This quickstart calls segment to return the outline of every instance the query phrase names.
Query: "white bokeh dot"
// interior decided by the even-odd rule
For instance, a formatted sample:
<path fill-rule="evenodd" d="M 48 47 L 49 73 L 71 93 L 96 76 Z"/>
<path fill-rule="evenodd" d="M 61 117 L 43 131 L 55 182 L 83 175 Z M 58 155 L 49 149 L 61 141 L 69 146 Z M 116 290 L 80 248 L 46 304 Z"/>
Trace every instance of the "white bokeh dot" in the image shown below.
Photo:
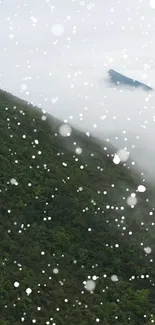
<path fill-rule="evenodd" d="M 12 178 L 10 181 L 10 182 L 12 185 L 16 185 L 17 183 L 16 179 Z"/>
<path fill-rule="evenodd" d="M 26 91 L 27 89 L 27 85 L 25 84 L 21 84 L 20 88 L 22 91 Z"/>
<path fill-rule="evenodd" d="M 111 279 L 113 282 L 117 282 L 118 280 L 118 279 L 117 275 L 113 275 L 112 274 Z"/>
<path fill-rule="evenodd" d="M 155 9 L 155 0 L 150 0 L 150 4 L 151 8 Z"/>
<path fill-rule="evenodd" d="M 117 155 L 119 158 L 121 162 L 126 162 L 127 161 L 129 157 L 129 153 L 124 149 L 120 149 L 119 151 L 118 149 Z"/>
<path fill-rule="evenodd" d="M 17 287 L 15 288 L 19 287 L 19 282 L 15 281 L 17 282 L 14 282 L 14 287 Z"/>
<path fill-rule="evenodd" d="M 142 185 L 139 185 L 138 187 L 138 191 L 141 192 L 145 192 L 146 191 L 146 187 Z"/>
<path fill-rule="evenodd" d="M 27 295 L 31 294 L 32 290 L 31 288 L 27 288 L 26 291 Z"/>
<path fill-rule="evenodd" d="M 80 155 L 82 152 L 82 150 L 79 146 L 78 149 L 77 147 L 75 151 L 76 153 L 76 154 Z"/>
<path fill-rule="evenodd" d="M 127 204 L 130 206 L 135 206 L 137 203 L 137 199 L 134 193 L 132 193 L 131 196 L 130 195 L 127 199 Z"/>
<path fill-rule="evenodd" d="M 62 35 L 64 32 L 64 26 L 61 24 L 54 24 L 51 29 L 51 31 L 54 36 L 58 36 L 58 37 Z"/>
<path fill-rule="evenodd" d="M 64 137 L 69 137 L 71 134 L 72 130 L 70 126 L 66 124 L 64 124 L 60 126 L 59 129 L 59 134 Z"/>
<path fill-rule="evenodd" d="M 115 164 L 119 164 L 121 160 L 120 159 L 118 155 L 116 153 L 113 159 L 113 161 Z"/>
<path fill-rule="evenodd" d="M 88 280 L 87 282 L 86 280 L 85 289 L 89 291 L 93 291 L 94 290 L 96 285 L 95 283 L 96 282 L 92 280 Z"/>
<path fill-rule="evenodd" d="M 150 254 L 152 250 L 150 247 L 145 247 L 144 250 L 146 254 Z"/>

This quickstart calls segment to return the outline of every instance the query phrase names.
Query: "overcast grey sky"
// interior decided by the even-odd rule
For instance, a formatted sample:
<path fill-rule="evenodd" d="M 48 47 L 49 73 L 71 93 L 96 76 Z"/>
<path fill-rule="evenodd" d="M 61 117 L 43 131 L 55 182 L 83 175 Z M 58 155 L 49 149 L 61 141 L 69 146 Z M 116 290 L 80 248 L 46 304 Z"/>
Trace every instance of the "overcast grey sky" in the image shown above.
<path fill-rule="evenodd" d="M 41 106 L 57 117 L 70 119 L 74 123 L 85 129 L 88 128 L 97 134 L 104 130 L 109 130 L 113 132 L 117 129 L 143 133 L 145 138 L 152 137 L 154 141 L 154 94 L 150 98 L 145 92 L 139 91 L 133 92 L 126 90 L 116 92 L 105 83 L 101 86 L 99 83 L 107 74 L 108 69 L 113 68 L 129 76 L 140 80 L 155 87 L 155 0 L 73 0 L 22 0 L 1 0 L 0 5 L 0 87 L 11 92 L 16 95 Z"/>
<path fill-rule="evenodd" d="M 61 97 L 64 88 L 66 96 L 70 97 L 75 90 L 77 94 L 79 89 L 77 84 L 85 81 L 94 83 L 103 76 L 107 69 L 112 67 L 125 72 L 130 76 L 137 77 L 142 81 L 145 77 L 145 82 L 155 82 L 152 77 L 154 73 L 155 63 L 154 51 L 155 49 L 155 9 L 151 8 L 150 0 L 97 0 L 92 2 L 87 0 L 51 0 L 27 0 L 23 1 L 15 0 L 2 0 L 0 6 L 0 36 L 1 46 L 0 57 L 1 87 L 8 89 L 16 94 L 20 94 L 20 88 L 23 83 L 27 84 L 30 95 L 21 95 L 38 102 L 41 95 L 50 99 L 55 96 Z M 59 23 L 64 27 L 64 32 L 60 37 L 53 35 L 52 30 L 53 25 Z M 73 75 L 80 70 L 83 76 L 79 77 Z M 73 81 L 75 85 L 74 90 L 69 88 Z M 23 80 L 27 77 L 31 77 L 31 80 Z M 144 77 L 144 68 L 147 70 Z M 72 75 L 68 79 L 68 73 Z M 150 65 L 150 69 L 145 66 Z M 77 82 L 72 80 L 76 78 Z"/>

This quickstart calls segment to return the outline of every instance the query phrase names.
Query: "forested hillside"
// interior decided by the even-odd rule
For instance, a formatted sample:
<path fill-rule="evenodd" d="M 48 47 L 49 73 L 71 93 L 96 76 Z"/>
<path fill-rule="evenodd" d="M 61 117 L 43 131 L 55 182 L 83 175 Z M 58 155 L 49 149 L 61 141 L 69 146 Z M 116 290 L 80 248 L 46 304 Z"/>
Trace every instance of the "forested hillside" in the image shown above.
<path fill-rule="evenodd" d="M 99 143 L 87 134 L 81 133 L 49 116 L 45 113 L 6 93 L 1 90 L 0 95 L 0 263 L 1 267 L 0 276 L 0 325 L 40 324 L 69 325 L 93 325 L 97 323 L 107 325 L 133 325 L 152 324 L 155 319 L 155 267 L 154 263 L 155 251 L 154 189 L 148 184 L 143 183 L 141 177 L 122 163 L 114 164 L 112 148 L 108 148 L 106 144 Z"/>

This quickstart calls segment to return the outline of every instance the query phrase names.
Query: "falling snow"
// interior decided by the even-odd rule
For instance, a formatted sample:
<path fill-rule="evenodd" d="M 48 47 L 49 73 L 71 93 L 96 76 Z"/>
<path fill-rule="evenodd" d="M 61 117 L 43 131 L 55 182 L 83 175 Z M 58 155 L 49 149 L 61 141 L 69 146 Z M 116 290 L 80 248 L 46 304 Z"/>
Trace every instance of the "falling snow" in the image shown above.
<path fill-rule="evenodd" d="M 64 124 L 59 127 L 59 132 L 62 137 L 69 137 L 71 134 L 72 130 L 70 126 L 66 124 Z"/>
<path fill-rule="evenodd" d="M 14 185 L 18 185 L 18 181 L 17 183 L 16 179 L 12 178 L 10 181 L 11 184 Z"/>
<path fill-rule="evenodd" d="M 132 193 L 131 196 L 130 195 L 127 199 L 127 204 L 132 207 L 133 207 L 137 204 L 137 200 L 136 195 L 135 193 Z"/>
<path fill-rule="evenodd" d="M 125 149 L 120 149 L 117 153 L 117 155 L 119 158 L 121 162 L 126 162 L 128 160 L 129 154 Z"/>
<path fill-rule="evenodd" d="M 18 284 L 20 283 L 16 281 L 15 283 L 14 281 L 14 287 L 18 288 L 20 284 Z"/>
<path fill-rule="evenodd" d="M 149 247 L 145 247 L 144 250 L 146 253 L 146 254 L 150 254 L 152 251 L 153 250 Z"/>
<path fill-rule="evenodd" d="M 75 149 L 76 154 L 80 155 L 82 152 L 82 148 L 78 147 Z"/>
<path fill-rule="evenodd" d="M 151 8 L 155 9 L 155 0 L 150 0 L 150 4 Z"/>
<path fill-rule="evenodd" d="M 146 191 L 146 187 L 143 185 L 139 185 L 138 187 L 138 191 L 141 192 L 145 192 Z"/>
<path fill-rule="evenodd" d="M 26 291 L 27 295 L 30 295 L 32 293 L 32 289 L 31 288 L 27 288 Z"/>
<path fill-rule="evenodd" d="M 115 157 L 114 155 L 113 161 L 116 165 L 120 163 L 120 161 L 121 161 L 119 156 L 116 154 L 115 153 Z"/>
<path fill-rule="evenodd" d="M 118 279 L 117 275 L 113 275 L 112 274 L 111 279 L 113 282 L 117 282 L 118 280 Z"/>
<path fill-rule="evenodd" d="M 0 186 L 2 235 L 1 270 L 2 307 L 6 316 L 9 309 L 18 317 L 17 322 L 36 324 L 42 320 L 41 315 L 45 315 L 44 321 L 46 325 L 59 325 L 59 323 L 74 324 L 73 310 L 77 323 L 81 324 L 76 315 L 78 309 L 84 324 L 91 323 L 109 324 L 105 317 L 113 308 L 113 313 L 110 320 L 111 324 L 135 323 L 132 310 L 127 310 L 127 320 L 119 319 L 122 306 L 128 307 L 127 295 L 133 284 L 133 301 L 137 294 L 136 287 L 140 281 L 154 289 L 154 246 L 154 189 L 146 182 L 147 178 L 153 180 L 154 162 L 153 148 L 154 144 L 154 94 L 124 88 L 118 80 L 115 86 L 106 83 L 108 70 L 115 68 L 130 76 L 152 85 L 151 74 L 155 66 L 154 52 L 155 12 L 155 0 L 150 0 L 102 2 L 76 1 L 52 2 L 48 0 L 36 7 L 28 0 L 24 3 L 10 4 L 7 9 L 4 1 L 0 1 L 0 17 L 2 24 L 0 87 L 8 90 L 28 102 L 28 106 L 14 99 L 12 104 L 10 99 L 5 103 L 6 94 L 2 94 L 1 123 L 4 115 L 4 128 L 1 124 L 1 182 Z M 155 322 L 153 308 L 150 314 L 142 310 L 139 323 L 151 324 Z M 48 118 L 48 112 L 61 120 L 58 128 Z M 137 307 L 134 301 L 134 311 L 139 310 L 145 296 L 145 291 Z M 40 110 L 37 114 L 32 114 L 33 107 L 38 106 Z M 74 127 L 84 132 L 77 136 Z M 125 294 L 124 282 L 130 288 Z M 9 303 L 10 288 L 14 289 Z M 153 139 L 147 136 L 152 129 Z M 100 146 L 94 138 L 94 134 L 100 141 Z M 114 302 L 108 308 L 109 299 Z M 59 317 L 62 308 L 64 318 Z M 131 245 L 135 245 L 135 255 Z M 134 177 L 137 170 L 140 176 Z M 45 317 L 48 310 L 50 317 Z M 5 292 L 7 299 L 2 298 Z M 33 304 L 36 310 L 31 311 Z M 113 150 L 109 150 L 110 146 L 114 146 Z M 87 313 L 90 318 L 85 320 Z M 3 168 L 6 172 L 3 178 Z"/>
<path fill-rule="evenodd" d="M 95 289 L 96 285 L 95 281 L 91 280 L 87 280 L 85 285 L 85 289 L 89 291 L 93 291 Z"/>
<path fill-rule="evenodd" d="M 55 36 L 60 37 L 64 32 L 64 26 L 60 24 L 54 24 L 51 29 L 52 34 Z"/>

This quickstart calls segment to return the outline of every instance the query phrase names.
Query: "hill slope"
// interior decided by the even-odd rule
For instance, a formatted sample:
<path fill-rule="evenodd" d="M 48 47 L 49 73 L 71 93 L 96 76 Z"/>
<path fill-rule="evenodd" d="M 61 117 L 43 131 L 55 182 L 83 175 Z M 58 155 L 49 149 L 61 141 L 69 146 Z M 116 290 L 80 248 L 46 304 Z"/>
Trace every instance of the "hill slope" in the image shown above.
<path fill-rule="evenodd" d="M 32 323 L 41 324 L 75 324 L 82 325 L 99 323 L 108 325 L 149 324 L 154 320 L 155 299 L 154 284 L 155 279 L 154 256 L 155 237 L 154 232 L 154 208 L 151 203 L 151 199 L 154 189 L 148 187 L 147 191 L 143 193 L 136 192 L 137 186 L 141 184 L 141 179 L 121 165 L 114 165 L 111 155 L 111 151 L 102 144 L 84 134 L 72 129 L 66 129 L 72 134 L 67 137 L 63 137 L 66 130 L 62 123 L 6 93 L 1 91 L 0 96 L 0 171 L 1 175 L 0 194 L 0 219 L 1 249 L 0 260 L 1 264 L 0 287 L 0 324 L 9 324 L 18 325 L 22 323 L 28 325 Z M 127 202 L 128 198 L 132 192 L 136 193 L 137 203 L 133 209 Z"/>

